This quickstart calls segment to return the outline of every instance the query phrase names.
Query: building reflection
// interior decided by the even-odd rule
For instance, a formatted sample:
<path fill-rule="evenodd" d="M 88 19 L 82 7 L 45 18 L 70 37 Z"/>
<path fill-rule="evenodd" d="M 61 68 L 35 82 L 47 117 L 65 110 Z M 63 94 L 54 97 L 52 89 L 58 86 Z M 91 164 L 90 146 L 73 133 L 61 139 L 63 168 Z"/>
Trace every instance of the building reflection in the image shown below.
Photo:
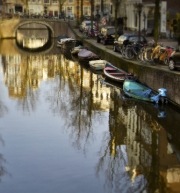
<path fill-rule="evenodd" d="M 33 38 L 27 38 L 22 40 L 22 42 L 23 48 L 27 48 L 34 49 L 42 47 L 46 44 L 48 40 L 45 38 L 38 38 L 40 39 L 35 38 L 31 37 Z"/>
<path fill-rule="evenodd" d="M 141 167 L 141 178 L 142 182 L 147 181 L 147 188 L 150 193 L 155 191 L 166 192 L 169 190 L 172 192 L 178 192 L 180 177 L 179 148 L 169 136 L 170 131 L 167 132 L 166 128 L 163 124 L 166 120 L 158 117 L 159 109 L 152 105 L 130 100 L 124 100 L 119 97 L 121 94 L 121 89 L 116 87 L 110 87 L 100 82 L 101 75 L 93 73 L 82 67 L 78 62 L 67 59 L 63 54 L 55 55 L 40 55 L 36 54 L 27 56 L 23 55 L 10 55 L 2 56 L 4 79 L 5 84 L 8 88 L 10 97 L 22 99 L 28 97 L 29 92 L 27 92 L 28 88 L 32 90 L 37 90 L 42 82 L 48 80 L 56 80 L 57 84 L 56 87 L 48 98 L 51 103 L 51 108 L 53 112 L 62 113 L 67 120 L 67 129 L 71 128 L 71 136 L 73 140 L 72 144 L 79 148 L 82 140 L 86 140 L 86 144 L 93 134 L 92 121 L 94 116 L 99 120 L 103 111 L 109 112 L 109 130 L 103 141 L 99 162 L 96 167 L 96 173 L 105 172 L 108 188 L 116 187 L 119 192 L 123 192 L 124 185 L 128 183 L 130 189 L 132 184 L 136 180 L 134 171 L 137 171 L 137 167 Z M 66 90 L 65 82 L 70 90 Z M 122 180 L 122 184 L 118 183 Z"/>
<path fill-rule="evenodd" d="M 55 55 L 50 56 L 34 55 L 27 56 L 19 55 L 7 55 L 2 57 L 2 61 L 3 61 L 5 65 L 4 72 L 4 81 L 8 88 L 10 97 L 25 98 L 27 94 L 27 88 L 29 85 L 31 89 L 36 89 L 38 88 L 40 83 L 45 80 L 47 79 L 54 78 L 55 74 L 55 71 L 57 67 L 57 56 Z"/>
<path fill-rule="evenodd" d="M 126 173 L 128 167 L 128 175 L 132 177 L 134 168 L 140 165 L 148 182 L 147 188 L 149 193 L 153 191 L 164 192 L 178 192 L 179 186 L 180 186 L 179 182 L 180 178 L 179 173 L 180 169 L 179 156 L 179 148 L 173 149 L 173 146 L 170 142 L 167 137 L 167 132 L 163 126 L 159 123 L 158 110 L 155 106 L 131 100 L 123 100 L 119 98 L 119 94 L 117 94 L 114 89 L 110 92 L 113 97 L 111 97 L 110 113 L 109 118 L 109 131 L 111 137 L 109 141 L 109 154 L 106 155 L 107 150 L 108 149 L 104 150 L 103 158 L 108 160 L 108 166 L 111 165 L 111 168 L 104 169 L 107 174 L 109 169 L 109 175 L 107 175 L 107 179 L 110 176 L 115 179 L 117 175 L 118 167 L 124 167 L 123 174 L 123 180 L 127 180 Z M 119 157 L 126 157 L 122 150 L 121 150 L 124 145 L 126 146 L 127 162 L 121 165 L 117 166 L 118 161 Z M 119 191 L 123 192 L 120 185 L 114 184 Z M 99 165 L 101 165 L 103 161 L 100 159 Z M 113 175 L 112 171 L 116 171 Z M 122 175 L 121 171 L 118 175 Z M 155 114 L 156 111 L 156 116 L 152 116 Z M 112 159 L 114 163 L 112 165 Z M 109 181 L 113 181 L 110 178 Z M 121 90 L 118 92 L 121 93 Z M 113 156 L 114 160 L 111 157 Z M 114 180 L 117 181 L 118 179 Z"/>

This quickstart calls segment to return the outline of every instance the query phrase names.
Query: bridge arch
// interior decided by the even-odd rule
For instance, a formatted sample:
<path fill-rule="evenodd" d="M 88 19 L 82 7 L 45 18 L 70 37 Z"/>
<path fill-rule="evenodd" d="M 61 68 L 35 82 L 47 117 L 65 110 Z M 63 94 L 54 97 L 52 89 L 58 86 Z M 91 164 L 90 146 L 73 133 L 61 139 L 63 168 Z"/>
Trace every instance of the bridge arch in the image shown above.
<path fill-rule="evenodd" d="M 40 24 L 46 26 L 49 32 L 49 38 L 53 38 L 55 35 L 54 29 L 51 27 L 52 26 L 47 23 L 48 22 L 43 21 L 29 20 L 28 21 L 24 21 L 19 23 L 14 29 L 13 36 L 16 37 L 16 35 L 18 28 L 19 28 L 24 25 L 34 23 Z"/>

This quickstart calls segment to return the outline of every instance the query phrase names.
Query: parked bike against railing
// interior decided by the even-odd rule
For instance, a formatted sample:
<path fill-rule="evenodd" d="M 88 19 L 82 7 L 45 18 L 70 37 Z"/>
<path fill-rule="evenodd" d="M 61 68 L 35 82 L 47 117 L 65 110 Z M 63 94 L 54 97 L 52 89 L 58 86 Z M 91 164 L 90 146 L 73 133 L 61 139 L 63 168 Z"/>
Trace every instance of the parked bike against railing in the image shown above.
<path fill-rule="evenodd" d="M 155 42 L 154 40 L 150 40 L 146 45 L 144 45 L 138 53 L 138 58 L 139 58 L 141 62 L 147 63 L 151 61 L 151 56 L 152 50 L 155 46 Z"/>
<path fill-rule="evenodd" d="M 164 47 L 163 45 L 159 44 L 158 45 L 150 47 L 149 46 L 144 49 L 141 50 L 141 55 L 143 59 L 143 61 L 147 62 L 151 64 L 158 64 L 156 63 L 161 64 L 168 65 L 168 61 L 171 54 L 174 49 L 173 47 Z"/>
<path fill-rule="evenodd" d="M 83 32 L 83 38 L 89 38 L 87 37 L 95 38 L 97 36 L 98 30 L 97 29 L 85 28 Z"/>
<path fill-rule="evenodd" d="M 161 47 L 160 50 L 159 54 L 156 60 L 157 60 L 158 63 L 162 63 L 166 65 L 168 65 L 169 58 L 171 54 L 175 48 L 171 47 Z"/>
<path fill-rule="evenodd" d="M 86 33 L 88 33 L 88 37 L 90 37 L 95 38 L 97 35 L 98 31 L 99 30 L 95 29 L 88 28 L 88 32 Z"/>
<path fill-rule="evenodd" d="M 143 46 L 144 48 L 144 44 L 136 42 L 133 43 L 126 46 L 125 54 L 126 58 L 127 59 L 134 59 L 135 58 L 140 61 L 139 54 L 140 51 Z"/>
<path fill-rule="evenodd" d="M 88 38 L 88 29 L 84 29 L 82 36 L 84 39 Z"/>

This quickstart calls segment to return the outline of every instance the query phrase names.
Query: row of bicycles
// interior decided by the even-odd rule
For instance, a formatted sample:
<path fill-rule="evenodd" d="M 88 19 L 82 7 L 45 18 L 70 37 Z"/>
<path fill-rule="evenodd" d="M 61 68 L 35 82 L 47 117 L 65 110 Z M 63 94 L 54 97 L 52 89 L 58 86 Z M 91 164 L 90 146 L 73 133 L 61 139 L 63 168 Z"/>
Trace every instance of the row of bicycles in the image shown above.
<path fill-rule="evenodd" d="M 83 37 L 85 39 L 86 39 L 90 37 L 91 38 L 96 38 L 97 37 L 98 29 L 96 29 L 86 28 L 83 32 L 82 38 Z"/>
<path fill-rule="evenodd" d="M 122 46 L 121 50 L 120 48 L 120 53 L 123 55 L 121 56 L 129 60 L 135 59 L 141 62 L 153 64 L 157 64 L 157 63 L 161 64 L 168 65 L 169 58 L 172 52 L 176 50 L 175 49 L 174 47 L 165 47 L 161 44 L 159 44 L 155 45 L 155 41 L 154 40 L 150 40 L 146 45 L 136 42 L 131 43 L 125 46 Z"/>

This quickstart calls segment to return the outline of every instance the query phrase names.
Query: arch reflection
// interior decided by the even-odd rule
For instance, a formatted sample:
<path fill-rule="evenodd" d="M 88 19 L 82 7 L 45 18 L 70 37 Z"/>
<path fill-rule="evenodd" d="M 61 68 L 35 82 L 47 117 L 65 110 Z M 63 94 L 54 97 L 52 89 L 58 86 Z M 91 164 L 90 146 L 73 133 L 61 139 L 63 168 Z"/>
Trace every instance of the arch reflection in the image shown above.
<path fill-rule="evenodd" d="M 30 23 L 22 26 L 17 29 L 16 36 L 17 45 L 23 49 L 28 50 L 35 51 L 43 49 L 43 47 L 47 47 L 51 40 L 50 35 L 50 33 L 47 27 L 44 25 L 36 23 Z"/>

